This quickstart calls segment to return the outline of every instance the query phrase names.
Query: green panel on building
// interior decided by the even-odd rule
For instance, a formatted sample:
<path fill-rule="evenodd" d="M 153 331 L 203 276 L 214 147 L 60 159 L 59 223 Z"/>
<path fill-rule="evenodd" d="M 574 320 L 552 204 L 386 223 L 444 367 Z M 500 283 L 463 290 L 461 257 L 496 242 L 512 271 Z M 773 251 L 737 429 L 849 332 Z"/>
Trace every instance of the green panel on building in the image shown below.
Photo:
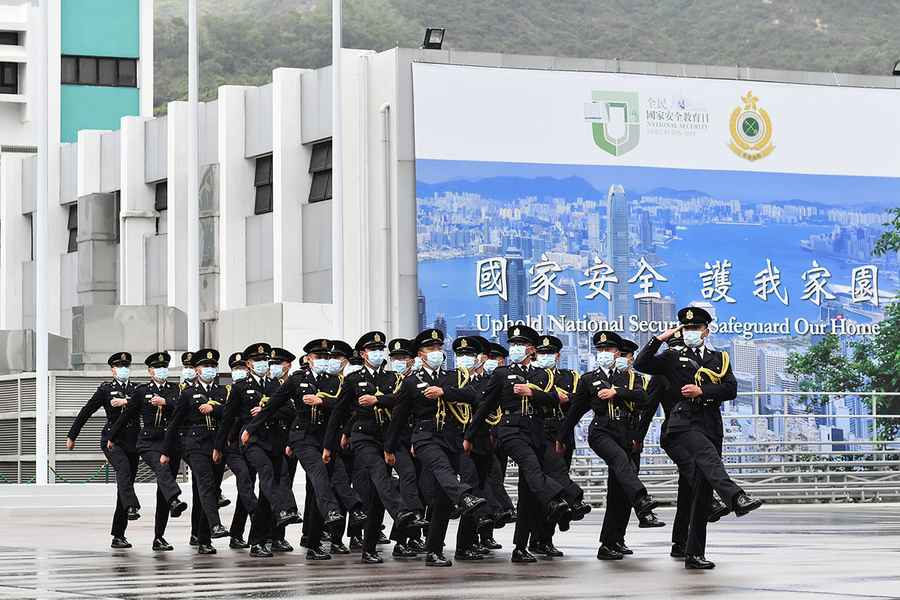
<path fill-rule="evenodd" d="M 61 139 L 62 143 L 77 142 L 77 131 L 85 129 L 116 130 L 120 128 L 120 120 L 123 116 L 139 114 L 140 99 L 139 88 L 68 85 L 62 85 L 60 94 L 61 120 Z"/>
<path fill-rule="evenodd" d="M 61 0 L 61 53 L 66 55 L 107 56 L 125 58 L 138 58 L 140 53 L 140 0 Z"/>

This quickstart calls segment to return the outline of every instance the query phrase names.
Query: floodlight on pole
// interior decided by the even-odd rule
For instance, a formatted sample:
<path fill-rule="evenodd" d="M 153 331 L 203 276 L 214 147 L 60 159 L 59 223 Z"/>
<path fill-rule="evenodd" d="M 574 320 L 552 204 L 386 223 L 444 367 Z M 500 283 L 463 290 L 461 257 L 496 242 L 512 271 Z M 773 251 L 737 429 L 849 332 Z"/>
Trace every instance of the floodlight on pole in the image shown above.
<path fill-rule="evenodd" d="M 441 50 L 445 33 L 445 28 L 427 28 L 426 31 L 422 47 L 424 49 L 430 49 Z"/>

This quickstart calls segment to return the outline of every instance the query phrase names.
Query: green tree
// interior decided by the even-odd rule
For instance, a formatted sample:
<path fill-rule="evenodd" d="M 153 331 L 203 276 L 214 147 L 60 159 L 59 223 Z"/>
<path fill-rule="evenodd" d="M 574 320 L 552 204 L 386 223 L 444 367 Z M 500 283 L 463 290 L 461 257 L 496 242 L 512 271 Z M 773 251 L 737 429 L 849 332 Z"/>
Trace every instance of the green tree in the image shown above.
<path fill-rule="evenodd" d="M 830 333 L 803 353 L 790 353 L 787 362 L 787 372 L 797 377 L 801 391 L 808 392 L 856 392 L 864 390 L 864 378 L 856 363 L 842 353 L 838 336 Z M 804 404 L 813 409 L 822 409 L 828 404 L 829 396 L 825 394 L 804 396 Z"/>

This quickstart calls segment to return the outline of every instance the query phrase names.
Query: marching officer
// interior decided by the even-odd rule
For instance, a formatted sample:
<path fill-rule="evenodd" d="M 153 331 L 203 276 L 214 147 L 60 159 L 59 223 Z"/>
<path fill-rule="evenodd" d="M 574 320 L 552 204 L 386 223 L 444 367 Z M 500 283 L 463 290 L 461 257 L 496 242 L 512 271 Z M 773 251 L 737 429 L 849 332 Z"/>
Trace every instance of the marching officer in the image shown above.
<path fill-rule="evenodd" d="M 402 432 L 409 416 L 413 415 L 413 430 L 411 441 L 416 458 L 421 464 L 421 483 L 432 512 L 426 543 L 426 566 L 449 567 L 453 563 L 443 555 L 443 547 L 453 503 L 457 505 L 463 518 L 485 503 L 485 499 L 472 494 L 472 485 L 459 480 L 461 452 L 458 436 L 459 430 L 447 421 L 455 418 L 449 404 L 456 403 L 470 406 L 477 400 L 478 394 L 474 388 L 460 388 L 458 372 L 444 370 L 445 355 L 443 351 L 444 333 L 437 329 L 426 329 L 418 334 L 413 342 L 423 363 L 422 369 L 407 377 L 401 385 L 386 440 L 384 457 L 389 465 L 394 466 Z"/>
<path fill-rule="evenodd" d="M 659 504 L 647 493 L 646 488 L 640 480 L 630 456 L 633 446 L 627 424 L 646 402 L 646 395 L 640 385 L 636 391 L 628 385 L 628 375 L 615 372 L 615 360 L 618 354 L 621 338 L 613 331 L 599 331 L 591 338 L 597 353 L 598 368 L 581 377 L 573 400 L 557 439 L 557 451 L 564 452 L 566 439 L 587 410 L 592 409 L 595 414 L 589 430 L 589 444 L 592 450 L 608 464 L 608 482 L 607 503 L 597 557 L 601 560 L 620 560 L 624 555 L 618 547 L 619 529 L 623 513 L 626 520 L 632 506 L 638 515 L 646 515 Z"/>
<path fill-rule="evenodd" d="M 355 463 L 354 482 L 360 477 L 367 479 L 369 494 L 365 499 L 367 519 L 363 535 L 362 562 L 366 564 L 377 564 L 383 562 L 377 551 L 377 544 L 381 534 L 380 526 L 386 509 L 397 525 L 396 533 L 406 538 L 405 530 L 410 527 L 421 527 L 425 525 L 407 505 L 400 493 L 397 481 L 391 477 L 390 468 L 384 461 L 384 436 L 388 429 L 397 391 L 402 380 L 397 373 L 384 369 L 386 358 L 386 337 L 381 331 L 370 331 L 359 338 L 354 348 L 363 360 L 363 368 L 346 376 L 343 381 L 342 390 L 328 421 L 322 458 L 326 465 L 330 463 L 342 431 L 349 422 L 350 441 Z M 401 543 L 394 550 L 394 556 L 409 557 Z"/>
<path fill-rule="evenodd" d="M 157 552 L 174 550 L 172 546 L 165 540 L 164 536 L 169 517 L 178 518 L 189 506 L 179 498 L 182 492 L 176 480 L 181 460 L 180 452 L 173 453 L 168 464 L 164 466 L 160 461 L 161 455 L 166 452 L 165 445 L 166 429 L 173 415 L 179 393 L 177 385 L 167 381 L 169 365 L 171 358 L 168 352 L 163 351 L 150 354 L 145 361 L 151 381 L 135 387 L 129 402 L 111 430 L 107 448 L 112 450 L 120 429 L 139 418 L 142 425 L 138 437 L 136 447 L 142 459 L 156 475 L 157 484 L 156 505 L 152 549 Z"/>
<path fill-rule="evenodd" d="M 101 433 L 101 449 L 115 471 L 117 488 L 117 500 L 111 528 L 112 548 L 132 548 L 125 536 L 127 521 L 138 519 L 140 505 L 134 490 L 134 483 L 137 471 L 139 455 L 136 448 L 138 429 L 138 422 L 132 418 L 117 429 L 115 437 L 112 436 L 112 428 L 125 410 L 133 394 L 135 386 L 129 381 L 130 365 L 133 357 L 127 352 L 119 352 L 111 356 L 107 361 L 112 371 L 113 379 L 100 385 L 90 399 L 80 411 L 67 435 L 66 446 L 69 451 L 74 449 L 76 440 L 87 420 L 100 408 L 104 409 L 107 421 Z M 107 445 L 110 441 L 114 442 L 111 448 Z"/>
<path fill-rule="evenodd" d="M 688 536 L 685 552 L 685 567 L 689 569 L 712 569 L 716 565 L 705 558 L 706 529 L 713 501 L 712 494 L 714 488 L 725 503 L 739 517 L 761 506 L 762 502 L 749 496 L 728 476 L 721 458 L 723 434 L 720 404 L 736 398 L 737 384 L 732 372 L 728 353 L 707 349 L 704 341 L 710 332 L 708 326 L 712 319 L 708 312 L 699 307 L 685 307 L 678 312 L 679 326 L 651 339 L 635 360 L 634 367 L 643 373 L 666 376 L 672 394 L 680 396 L 669 417 L 666 432 L 671 445 L 680 449 L 693 458 L 694 478 L 692 486 L 693 500 Z M 680 329 L 685 346 L 656 354 L 662 343 L 670 339 Z"/>
<path fill-rule="evenodd" d="M 546 450 L 541 407 L 557 405 L 559 400 L 546 371 L 531 366 L 539 336 L 530 326 L 514 325 L 508 331 L 510 366 L 496 368 L 484 391 L 482 400 L 465 435 L 464 449 L 471 453 L 473 439 L 483 427 L 487 427 L 485 419 L 500 409 L 500 418 L 495 430 L 499 446 L 519 467 L 518 517 L 514 534 L 513 562 L 532 563 L 538 561 L 527 549 L 531 532 L 542 519 L 554 523 L 581 519 L 590 509 L 579 498 L 580 490 L 575 486 L 565 486 L 548 475 L 543 460 Z"/>
<path fill-rule="evenodd" d="M 213 349 L 202 349 L 194 353 L 192 362 L 197 373 L 196 384 L 183 389 L 178 400 L 172 419 L 167 427 L 164 447 L 165 451 L 160 457 L 161 464 L 166 465 L 179 449 L 179 437 L 182 432 L 184 457 L 191 470 L 194 503 L 200 501 L 203 511 L 198 519 L 197 530 L 198 550 L 200 554 L 216 554 L 210 540 L 229 536 L 229 532 L 221 524 L 218 509 L 218 493 L 213 458 L 213 452 L 217 429 L 226 399 L 226 390 L 216 383 L 219 352 Z"/>
<path fill-rule="evenodd" d="M 493 459 L 487 482 L 493 496 L 498 504 L 494 527 L 496 529 L 502 528 L 507 524 L 513 524 L 517 522 L 517 513 L 514 504 L 506 491 L 505 480 L 508 463 L 508 457 L 501 447 L 493 443 L 494 433 L 494 427 L 500 422 L 500 417 L 495 414 L 488 421 L 491 433 L 493 449 Z M 488 342 L 486 356 L 482 366 L 484 380 L 481 384 L 483 391 L 493 372 L 499 367 L 505 366 L 508 355 L 507 349 L 503 346 L 494 342 Z M 497 544 L 494 540 L 492 545 L 483 538 L 481 543 L 490 549 L 500 549 L 491 547 Z M 488 539 L 493 540 L 493 535 Z"/>

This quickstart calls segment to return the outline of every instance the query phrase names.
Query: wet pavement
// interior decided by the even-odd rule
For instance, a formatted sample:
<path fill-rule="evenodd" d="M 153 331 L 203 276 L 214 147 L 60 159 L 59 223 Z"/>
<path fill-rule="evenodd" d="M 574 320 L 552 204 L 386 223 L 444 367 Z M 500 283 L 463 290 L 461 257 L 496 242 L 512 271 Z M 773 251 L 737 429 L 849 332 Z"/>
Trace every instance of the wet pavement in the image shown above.
<path fill-rule="evenodd" d="M 110 550 L 108 531 L 114 485 L 59 485 L 44 489 L 0 485 L 0 598 L 344 598 L 349 599 L 638 598 L 819 599 L 900 598 L 900 504 L 767 506 L 741 519 L 730 516 L 710 527 L 707 555 L 718 567 L 708 572 L 686 571 L 682 564 L 668 556 L 670 528 L 638 529 L 633 521 L 626 540 L 636 554 L 616 563 L 595 560 L 602 508 L 555 539 L 567 556 L 530 565 L 510 564 L 512 526 L 497 531 L 496 538 L 505 547 L 479 563 L 457 563 L 446 569 L 425 567 L 423 559 L 397 560 L 390 557 L 390 546 L 383 546 L 384 565 L 362 566 L 357 555 L 335 557 L 330 562 L 308 563 L 301 549 L 266 560 L 248 558 L 247 551 L 230 550 L 226 539 L 216 541 L 218 555 L 198 556 L 187 544 L 189 521 L 188 513 L 170 523 L 166 537 L 176 550 L 157 554 L 151 552 L 153 486 L 139 485 L 144 516 L 128 527 L 128 539 L 136 546 L 130 550 Z M 300 525 L 288 528 L 288 540 L 298 547 Z M 455 523 L 448 537 L 448 557 L 453 554 Z M 660 518 L 670 523 L 674 511 L 661 508 Z M 223 523 L 229 523 L 233 505 L 222 510 Z M 226 485 L 226 496 L 235 497 Z"/>

